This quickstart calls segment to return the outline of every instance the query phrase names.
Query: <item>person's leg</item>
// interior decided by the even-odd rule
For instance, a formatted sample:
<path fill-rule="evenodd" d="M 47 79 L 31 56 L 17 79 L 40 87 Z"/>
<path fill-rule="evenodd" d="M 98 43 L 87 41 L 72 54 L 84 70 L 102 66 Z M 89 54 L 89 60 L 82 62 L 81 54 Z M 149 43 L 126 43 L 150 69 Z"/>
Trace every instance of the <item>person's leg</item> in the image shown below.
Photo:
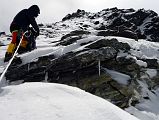
<path fill-rule="evenodd" d="M 24 36 L 22 36 L 22 41 L 18 50 L 19 55 L 20 54 L 28 51 L 27 49 L 28 41 L 26 37 Z"/>
<path fill-rule="evenodd" d="M 8 62 L 12 57 L 14 53 L 16 47 L 16 43 L 18 34 L 18 30 L 14 30 L 16 31 L 12 31 L 12 40 L 10 44 L 8 46 L 7 51 L 5 55 L 4 62 Z"/>
<path fill-rule="evenodd" d="M 28 43 L 28 41 L 26 37 L 24 35 L 20 46 L 24 48 L 26 48 L 26 47 Z"/>

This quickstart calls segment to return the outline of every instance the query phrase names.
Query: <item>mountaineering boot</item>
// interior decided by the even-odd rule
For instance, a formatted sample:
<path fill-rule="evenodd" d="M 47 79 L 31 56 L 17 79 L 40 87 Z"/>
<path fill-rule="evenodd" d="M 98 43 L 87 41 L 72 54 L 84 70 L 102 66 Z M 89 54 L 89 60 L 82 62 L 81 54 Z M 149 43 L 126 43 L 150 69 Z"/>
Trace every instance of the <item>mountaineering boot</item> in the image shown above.
<path fill-rule="evenodd" d="M 6 51 L 5 55 L 4 62 L 8 62 L 12 57 L 12 54 L 11 53 L 7 53 Z"/>
<path fill-rule="evenodd" d="M 16 57 L 16 55 L 13 60 L 11 65 L 9 66 L 13 66 L 11 67 L 19 65 L 23 62 L 22 61 L 20 57 Z"/>
<path fill-rule="evenodd" d="M 16 46 L 16 44 L 10 43 L 8 47 L 7 51 L 5 55 L 4 62 L 8 62 L 12 57 L 14 53 Z"/>

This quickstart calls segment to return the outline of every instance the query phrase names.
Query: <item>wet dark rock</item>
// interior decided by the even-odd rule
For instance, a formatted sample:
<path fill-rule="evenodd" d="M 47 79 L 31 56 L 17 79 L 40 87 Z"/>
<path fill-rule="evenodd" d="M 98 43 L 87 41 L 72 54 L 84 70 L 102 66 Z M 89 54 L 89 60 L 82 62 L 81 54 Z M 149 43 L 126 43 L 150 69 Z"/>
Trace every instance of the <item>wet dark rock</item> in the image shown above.
<path fill-rule="evenodd" d="M 99 24 L 99 21 L 95 21 L 94 23 L 95 25 Z"/>
<path fill-rule="evenodd" d="M 147 38 L 147 40 L 157 42 L 159 41 L 159 33 L 158 35 L 159 27 L 159 18 L 157 13 L 151 10 L 139 9 L 140 10 L 128 9 L 119 9 L 115 7 L 116 8 L 105 9 L 100 12 L 92 14 L 83 10 L 76 10 L 78 11 L 72 14 L 68 14 L 65 18 L 64 16 L 63 20 L 67 20 L 82 17 L 80 18 L 84 18 L 84 17 L 89 19 L 102 18 L 106 21 L 108 21 L 109 24 L 105 24 L 102 22 L 97 21 L 93 21 L 94 24 L 97 25 L 95 29 L 98 30 L 107 30 L 104 34 L 107 36 L 108 35 L 113 36 L 111 35 L 117 36 L 126 37 L 134 39 L 145 39 Z M 128 29 L 126 29 L 119 31 L 120 27 L 124 27 Z M 147 37 L 145 36 L 149 35 L 149 37 Z M 115 30 L 116 31 L 111 31 L 111 30 Z M 103 34 L 103 33 L 99 33 L 99 34 Z"/>
<path fill-rule="evenodd" d="M 68 34 L 64 35 L 61 39 L 61 41 L 62 41 L 67 38 L 73 36 L 78 36 L 79 37 L 83 35 L 87 35 L 91 33 L 89 31 L 77 30 L 75 31 L 73 31 Z"/>
<path fill-rule="evenodd" d="M 87 13 L 83 10 L 78 9 L 77 12 L 70 14 L 66 15 L 62 20 L 63 21 L 75 18 L 83 17 L 83 16 Z"/>
<path fill-rule="evenodd" d="M 153 69 L 158 69 L 159 66 L 158 65 L 157 59 L 142 59 L 143 61 L 147 63 L 147 67 Z"/>
<path fill-rule="evenodd" d="M 37 25 L 40 27 L 43 27 L 45 25 L 41 23 Z"/>
<path fill-rule="evenodd" d="M 71 36 L 69 37 L 68 37 L 62 41 L 58 44 L 56 45 L 62 45 L 66 46 L 74 43 L 78 40 L 82 38 L 82 36 Z M 62 39 L 63 39 L 63 38 L 62 37 Z"/>
<path fill-rule="evenodd" d="M 5 35 L 7 34 L 4 32 L 0 32 L 0 36 Z"/>
<path fill-rule="evenodd" d="M 23 78 L 24 82 L 31 81 L 29 82 L 34 81 L 43 81 L 45 76 L 45 70 L 48 64 L 50 64 L 50 61 L 56 57 L 54 55 L 50 55 L 48 56 L 38 57 L 40 58 L 36 61 L 38 62 L 33 62 L 23 65 L 19 64 L 19 61 L 22 61 L 18 59 L 15 59 L 9 68 L 6 74 L 5 75 L 7 79 L 11 82 L 13 81 L 22 80 Z"/>
<path fill-rule="evenodd" d="M 100 31 L 96 34 L 99 36 L 118 36 L 122 37 L 131 38 L 137 40 L 138 40 L 138 37 L 136 33 L 129 30 L 122 30 L 124 31 L 120 30 L 106 30 L 104 31 Z"/>
<path fill-rule="evenodd" d="M 130 50 L 130 46 L 126 43 L 124 43 L 118 42 L 118 40 L 114 38 L 112 39 L 108 40 L 110 39 L 102 39 L 98 41 L 93 43 L 93 44 L 88 45 L 87 48 L 94 49 L 98 49 L 102 47 L 111 47 L 115 49 L 117 51 L 122 50 L 129 51 Z"/>
<path fill-rule="evenodd" d="M 122 65 L 128 65 L 132 64 L 136 62 L 136 60 L 132 58 L 121 57 L 117 57 L 116 59 L 119 64 Z"/>

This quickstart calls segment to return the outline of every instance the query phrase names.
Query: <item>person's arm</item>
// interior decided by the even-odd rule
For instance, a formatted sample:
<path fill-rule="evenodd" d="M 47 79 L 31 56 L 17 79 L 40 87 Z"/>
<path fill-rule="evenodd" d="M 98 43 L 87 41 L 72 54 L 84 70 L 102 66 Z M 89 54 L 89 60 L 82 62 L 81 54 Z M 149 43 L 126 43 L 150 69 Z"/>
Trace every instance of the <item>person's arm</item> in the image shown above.
<path fill-rule="evenodd" d="M 36 18 L 30 18 L 30 23 L 36 32 L 37 36 L 39 35 L 39 28 L 35 19 Z"/>
<path fill-rule="evenodd" d="M 33 13 L 28 11 L 27 10 L 26 14 L 28 21 L 32 26 L 35 31 L 38 37 L 39 33 L 39 28 L 36 21 Z"/>

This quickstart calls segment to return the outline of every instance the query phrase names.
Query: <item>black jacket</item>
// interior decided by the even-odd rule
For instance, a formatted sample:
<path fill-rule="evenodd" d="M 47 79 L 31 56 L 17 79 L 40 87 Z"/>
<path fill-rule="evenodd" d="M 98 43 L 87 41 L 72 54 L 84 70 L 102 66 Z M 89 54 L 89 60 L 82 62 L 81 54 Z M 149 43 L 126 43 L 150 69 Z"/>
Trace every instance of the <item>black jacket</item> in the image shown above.
<path fill-rule="evenodd" d="M 33 11 L 29 9 L 24 9 L 18 13 L 14 18 L 10 26 L 10 31 L 12 32 L 13 30 L 17 30 L 21 29 L 25 32 L 27 30 L 28 30 L 30 23 L 34 29 L 37 33 L 38 35 L 39 33 L 39 28 L 35 19 L 35 15 L 34 11 Z"/>

